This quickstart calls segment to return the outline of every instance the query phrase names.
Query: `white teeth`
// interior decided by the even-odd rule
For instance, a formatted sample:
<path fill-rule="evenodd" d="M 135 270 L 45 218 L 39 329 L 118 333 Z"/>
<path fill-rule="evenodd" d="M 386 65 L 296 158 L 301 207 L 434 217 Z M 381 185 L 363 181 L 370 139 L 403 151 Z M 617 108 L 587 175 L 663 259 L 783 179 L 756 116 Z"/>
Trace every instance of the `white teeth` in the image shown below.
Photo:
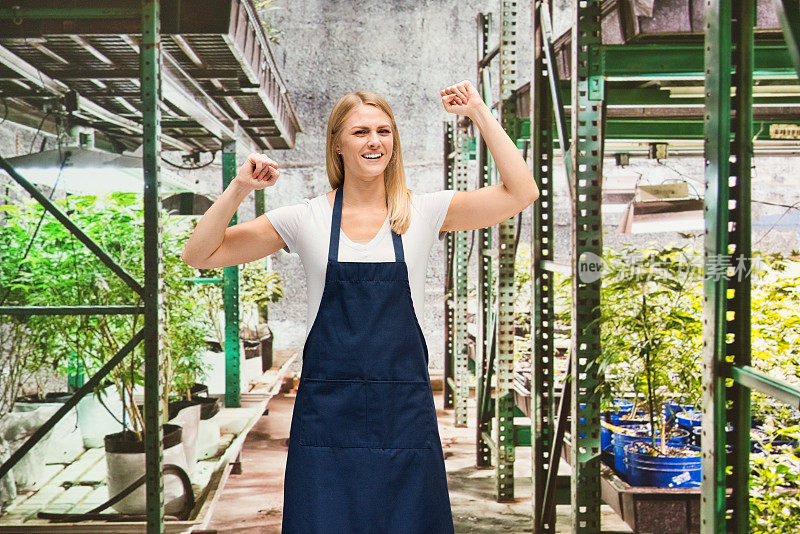
<path fill-rule="evenodd" d="M 380 155 L 382 154 L 374 154 L 370 155 L 364 155 L 362 156 L 368 159 L 377 159 L 382 156 Z"/>

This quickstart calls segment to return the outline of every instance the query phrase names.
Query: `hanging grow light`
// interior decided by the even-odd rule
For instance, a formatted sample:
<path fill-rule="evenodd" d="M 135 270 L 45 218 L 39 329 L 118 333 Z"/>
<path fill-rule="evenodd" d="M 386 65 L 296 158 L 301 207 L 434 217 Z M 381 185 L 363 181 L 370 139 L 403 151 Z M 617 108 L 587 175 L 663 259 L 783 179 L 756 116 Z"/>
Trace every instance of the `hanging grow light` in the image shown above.
<path fill-rule="evenodd" d="M 658 232 L 680 232 L 694 230 L 700 230 L 704 228 L 704 200 L 700 198 L 689 197 L 688 186 L 686 182 L 675 183 L 656 185 L 643 185 L 637 186 L 634 198 L 629 204 L 627 209 L 618 228 L 618 232 L 628 234 Z"/>
<path fill-rule="evenodd" d="M 144 185 L 142 157 L 133 155 L 123 155 L 90 148 L 71 146 L 55 150 L 49 150 L 22 156 L 7 158 L 7 162 L 11 165 L 26 179 L 32 183 L 53 188 L 58 178 L 58 188 L 69 193 L 82 194 L 105 194 L 113 192 L 130 192 L 143 193 Z M 163 194 L 190 192 L 194 189 L 190 181 L 163 167 L 159 174 L 159 191 Z"/>

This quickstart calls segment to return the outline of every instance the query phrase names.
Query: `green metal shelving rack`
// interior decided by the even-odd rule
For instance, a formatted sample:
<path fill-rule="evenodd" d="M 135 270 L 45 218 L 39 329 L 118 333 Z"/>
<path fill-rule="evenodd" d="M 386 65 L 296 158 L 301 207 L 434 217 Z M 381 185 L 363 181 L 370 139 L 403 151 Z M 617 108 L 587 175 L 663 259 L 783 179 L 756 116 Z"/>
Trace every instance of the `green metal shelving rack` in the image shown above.
<path fill-rule="evenodd" d="M 0 314 L 22 316 L 38 315 L 111 314 L 144 314 L 144 325 L 98 372 L 83 383 L 60 409 L 0 466 L 0 479 L 86 395 L 92 391 L 139 343 L 143 342 L 145 361 L 144 403 L 147 507 L 146 528 L 148 533 L 159 534 L 164 532 L 163 489 L 163 454 L 161 425 L 164 419 L 159 400 L 163 389 L 164 318 L 161 311 L 164 289 L 161 258 L 161 202 L 158 192 L 161 146 L 161 139 L 175 140 L 163 135 L 161 129 L 162 69 L 161 0 L 124 0 L 107 7 L 0 7 L 0 20 L 6 22 L 27 20 L 56 21 L 61 19 L 92 20 L 124 19 L 128 21 L 137 19 L 141 21 L 140 66 L 141 127 L 143 150 L 144 192 L 144 285 L 140 284 L 32 184 L 0 157 L 0 166 L 53 216 L 66 227 L 110 269 L 129 285 L 139 298 L 138 305 L 74 306 L 0 306 Z M 238 305 L 239 267 L 227 267 L 222 279 L 198 279 L 194 281 L 205 283 L 222 283 L 226 313 L 225 331 L 226 375 L 226 407 L 240 407 L 239 362 L 239 310 Z M 223 171 L 222 181 L 223 189 L 228 186 L 236 171 L 236 141 L 226 136 L 233 131 L 221 127 Z M 263 190 L 255 194 L 257 216 L 265 212 Z M 51 89 L 58 85 L 39 71 L 38 78 L 44 88 Z M 290 105 L 281 109 L 282 118 L 294 118 Z M 228 225 L 238 223 L 236 214 Z M 33 68 L 26 64 L 21 72 Z M 246 11 L 251 7 L 241 6 Z"/>
<path fill-rule="evenodd" d="M 755 8 L 754 0 L 731 1 L 711 0 L 707 7 L 705 42 L 706 89 L 705 140 L 705 203 L 706 237 L 705 243 L 703 388 L 701 532 L 705 534 L 746 533 L 750 531 L 749 477 L 750 428 L 750 393 L 753 389 L 800 408 L 800 390 L 750 367 L 751 333 L 751 181 L 754 50 L 753 28 Z M 797 73 L 800 77 L 800 20 L 797 1 L 775 0 L 774 4 L 782 24 L 787 47 Z M 744 265 L 743 276 L 729 276 L 739 261 Z"/>
<path fill-rule="evenodd" d="M 162 533 L 164 528 L 162 463 L 163 453 L 161 425 L 163 417 L 159 400 L 163 388 L 162 377 L 164 330 L 164 319 L 161 310 L 164 289 L 162 271 L 160 200 L 158 194 L 160 159 L 160 83 L 161 79 L 160 2 L 156 0 L 143 0 L 139 7 L 97 8 L 80 8 L 13 10 L 1 13 L 4 19 L 21 17 L 42 19 L 130 17 L 137 14 L 141 17 L 142 40 L 140 58 L 142 113 L 144 189 L 144 286 L 140 285 L 40 192 L 2 159 L 0 166 L 101 259 L 108 266 L 125 280 L 140 297 L 141 306 L 105 306 L 1 307 L 0 313 L 18 315 L 42 314 L 46 315 L 111 313 L 116 314 L 144 313 L 144 326 L 102 369 L 75 392 L 73 396 L 0 467 L 0 477 L 7 473 L 56 423 L 103 379 L 139 342 L 143 343 L 145 359 L 145 393 L 144 406 L 146 467 L 147 533 Z"/>
<path fill-rule="evenodd" d="M 518 223 L 515 217 L 499 224 L 496 237 L 492 228 L 478 229 L 478 334 L 475 366 L 478 377 L 476 391 L 477 419 L 476 423 L 477 465 L 482 468 L 495 468 L 496 498 L 499 502 L 514 500 L 514 471 L 515 449 L 520 437 L 514 423 L 515 416 L 522 415 L 515 405 L 511 384 L 513 377 L 515 332 L 514 321 L 514 272 Z M 496 108 L 500 123 L 514 142 L 518 139 L 520 130 L 513 91 L 517 83 L 516 56 L 516 44 L 518 5 L 515 1 L 501 1 L 498 45 L 489 50 L 489 37 L 493 30 L 491 14 L 480 13 L 477 17 L 478 45 L 477 77 L 479 93 L 492 110 Z M 477 145 L 478 171 L 478 188 L 496 183 L 496 169 L 483 139 L 479 137 Z M 495 104 L 490 67 L 495 59 L 499 61 L 497 90 L 499 98 Z"/>
<path fill-rule="evenodd" d="M 500 118 L 513 140 L 530 134 L 534 175 L 541 195 L 533 207 L 532 238 L 532 365 L 531 433 L 534 533 L 555 532 L 555 505 L 565 482 L 556 475 L 565 435 L 569 433 L 570 495 L 574 533 L 600 532 L 600 494 L 599 403 L 593 392 L 603 379 L 594 360 L 600 350 L 599 313 L 600 279 L 592 276 L 602 257 L 601 197 L 603 151 L 605 139 L 704 139 L 706 163 L 706 264 L 737 255 L 750 256 L 750 163 L 754 140 L 767 139 L 770 125 L 800 123 L 780 106 L 797 102 L 791 97 L 760 97 L 753 94 L 753 78 L 800 72 L 800 10 L 793 0 L 774 0 L 787 42 L 763 41 L 753 44 L 755 1 L 712 0 L 708 3 L 704 45 L 691 42 L 607 45 L 601 43 L 601 0 L 575 1 L 571 35 L 570 87 L 561 82 L 550 27 L 550 6 L 545 0 L 532 3 L 533 71 L 530 89 L 530 116 L 517 121 L 509 88 L 513 85 L 513 54 L 503 50 L 514 46 L 516 4 L 501 2 L 501 43 L 491 51 L 487 47 L 491 16 L 478 15 L 478 79 L 480 93 L 488 103 L 491 93 L 487 66 L 496 55 L 507 59 L 500 70 Z M 702 533 L 748 532 L 749 392 L 752 387 L 796 407 L 800 406 L 800 391 L 786 383 L 759 373 L 749 366 L 749 276 L 740 281 L 706 278 L 704 380 Z M 514 406 L 508 404 L 506 385 L 513 371 L 513 333 L 503 328 L 509 302 L 502 293 L 503 284 L 513 283 L 512 222 L 500 224 L 498 249 L 494 251 L 492 229 L 481 229 L 478 241 L 479 334 L 476 362 L 478 407 L 476 466 L 490 469 L 492 451 L 497 467 L 497 500 L 513 498 L 514 445 L 528 445 L 513 424 Z M 704 96 L 681 99 L 687 105 L 705 104 L 705 112 L 687 112 L 674 116 L 630 116 L 607 107 L 638 104 L 675 105 L 663 91 L 623 88 L 620 80 L 670 75 L 705 80 Z M 553 225 L 553 152 L 557 146 L 564 157 L 572 203 L 573 225 L 570 265 L 555 263 Z M 559 388 L 554 373 L 553 282 L 556 271 L 572 278 L 571 355 L 567 380 Z M 482 140 L 478 139 L 479 187 L 491 184 L 491 162 Z M 460 348 L 450 330 L 445 338 L 449 357 Z M 569 116 L 561 102 L 571 99 Z M 736 452 L 728 457 L 724 452 L 730 444 Z M 491 280 L 497 271 L 497 295 Z M 501 386 L 492 390 L 492 374 Z M 762 103 L 754 115 L 753 101 Z M 459 283 L 453 271 L 451 285 Z"/>

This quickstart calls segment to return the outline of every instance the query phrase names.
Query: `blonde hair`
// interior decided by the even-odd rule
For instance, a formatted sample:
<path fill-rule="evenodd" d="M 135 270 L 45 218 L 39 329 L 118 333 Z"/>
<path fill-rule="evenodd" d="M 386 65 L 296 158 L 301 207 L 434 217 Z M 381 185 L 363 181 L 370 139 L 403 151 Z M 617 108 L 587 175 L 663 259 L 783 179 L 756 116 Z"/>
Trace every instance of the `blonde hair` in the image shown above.
<path fill-rule="evenodd" d="M 360 104 L 371 105 L 383 111 L 390 118 L 393 141 L 393 151 L 384 173 L 384 182 L 391 228 L 395 233 L 402 235 L 409 228 L 411 212 L 411 192 L 407 189 L 399 137 L 394 116 L 387 102 L 379 95 L 370 91 L 355 91 L 342 96 L 334 105 L 328 120 L 326 139 L 326 166 L 329 183 L 334 190 L 344 183 L 344 166 L 342 158 L 335 148 L 345 121 L 349 114 Z"/>

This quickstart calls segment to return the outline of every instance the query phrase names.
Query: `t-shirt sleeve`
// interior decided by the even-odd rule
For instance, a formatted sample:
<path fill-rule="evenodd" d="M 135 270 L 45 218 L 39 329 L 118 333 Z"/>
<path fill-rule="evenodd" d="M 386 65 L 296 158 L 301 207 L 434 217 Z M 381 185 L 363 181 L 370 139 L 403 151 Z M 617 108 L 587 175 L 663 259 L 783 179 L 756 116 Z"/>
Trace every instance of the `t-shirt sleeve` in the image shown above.
<path fill-rule="evenodd" d="M 297 253 L 297 242 L 302 226 L 302 222 L 304 217 L 307 213 L 309 206 L 307 202 L 303 202 L 295 204 L 279 207 L 266 212 L 266 216 L 286 244 L 284 248 L 285 252 L 293 253 Z"/>
<path fill-rule="evenodd" d="M 434 232 L 438 234 L 438 240 L 444 239 L 446 232 L 440 231 L 446 217 L 449 206 L 456 190 L 442 190 L 425 194 L 420 196 L 420 211 L 427 222 Z"/>

